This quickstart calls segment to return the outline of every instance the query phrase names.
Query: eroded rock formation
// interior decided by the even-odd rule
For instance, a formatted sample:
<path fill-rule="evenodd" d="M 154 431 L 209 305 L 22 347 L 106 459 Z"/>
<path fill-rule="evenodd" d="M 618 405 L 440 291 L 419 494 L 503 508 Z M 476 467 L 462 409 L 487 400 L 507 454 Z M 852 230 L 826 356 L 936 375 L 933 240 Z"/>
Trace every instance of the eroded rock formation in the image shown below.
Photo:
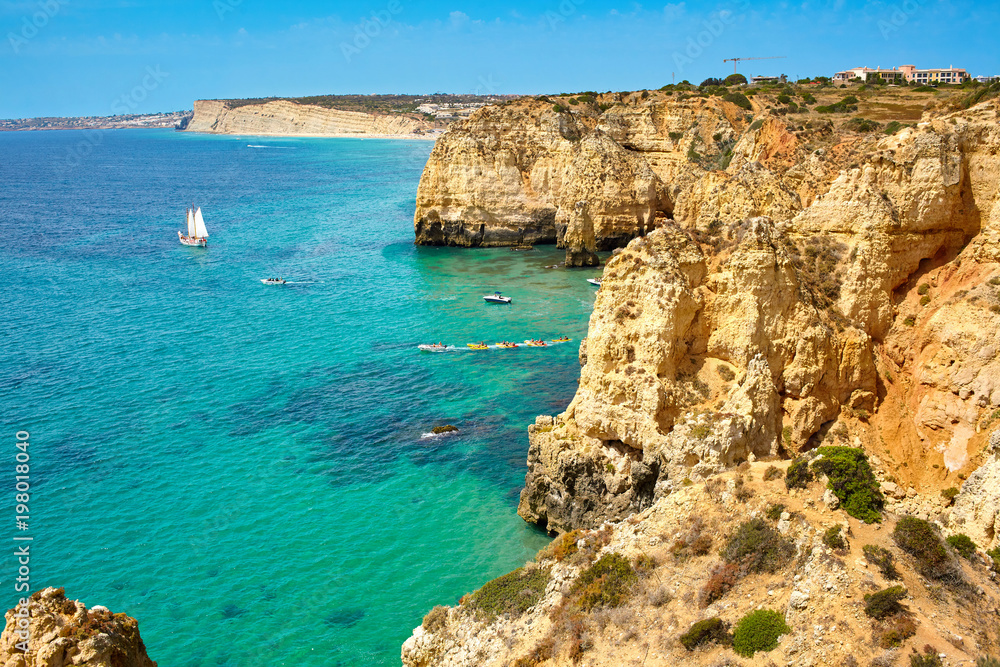
<path fill-rule="evenodd" d="M 149 658 L 139 632 L 137 621 L 123 613 L 113 613 L 104 607 L 96 606 L 89 610 L 80 602 L 67 599 L 62 588 L 47 588 L 32 595 L 29 601 L 30 617 L 30 636 L 26 652 L 18 645 L 25 640 L 18 632 L 18 608 L 7 611 L 5 628 L 0 639 L 0 663 L 6 667 L 60 667 L 72 665 L 82 667 L 156 667 L 156 663 Z"/>
<path fill-rule="evenodd" d="M 747 459 L 793 454 L 825 443 L 861 446 L 881 457 L 887 470 L 907 486 L 934 493 L 976 470 L 987 437 L 983 429 L 1000 407 L 1000 341 L 1000 268 L 997 241 L 1000 129 L 995 102 L 928 120 L 918 126 L 868 144 L 858 164 L 834 171 L 813 153 L 795 165 L 786 158 L 795 145 L 767 122 L 741 136 L 729 171 L 704 177 L 676 201 L 675 219 L 632 241 L 608 262 L 584 344 L 580 386 L 567 411 L 530 429 L 529 470 L 518 513 L 558 533 L 639 512 L 686 478 L 709 475 Z M 760 208 L 759 194 L 767 192 L 778 219 L 740 215 Z M 722 180 L 696 208 L 691 202 L 713 177 Z M 778 165 L 770 169 L 748 158 L 766 156 Z M 798 214 L 790 215 L 802 200 L 809 202 Z"/>

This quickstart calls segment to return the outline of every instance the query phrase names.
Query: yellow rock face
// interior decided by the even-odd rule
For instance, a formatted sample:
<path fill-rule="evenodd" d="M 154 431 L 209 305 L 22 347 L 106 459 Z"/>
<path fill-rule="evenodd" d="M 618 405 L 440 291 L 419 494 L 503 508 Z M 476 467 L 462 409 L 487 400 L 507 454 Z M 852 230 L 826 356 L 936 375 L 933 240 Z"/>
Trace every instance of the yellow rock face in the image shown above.
<path fill-rule="evenodd" d="M 262 104 L 253 104 L 231 108 L 222 100 L 200 100 L 194 102 L 194 115 L 187 128 L 188 131 L 223 134 L 245 134 L 261 136 L 270 135 L 361 136 L 410 135 L 416 130 L 427 129 L 424 124 L 409 118 L 330 109 L 316 106 L 302 105 L 284 100 L 273 101 Z"/>
<path fill-rule="evenodd" d="M 864 447 L 880 461 L 883 472 L 924 494 L 957 485 L 980 464 L 988 431 L 1000 424 L 1000 269 L 997 240 L 1000 235 L 1000 128 L 995 102 L 931 119 L 888 138 L 845 138 L 845 149 L 787 159 L 795 150 L 795 141 L 767 122 L 741 136 L 728 171 L 704 174 L 676 199 L 675 219 L 631 243 L 608 262 L 582 351 L 581 385 L 569 408 L 547 428 L 532 427 L 528 477 L 518 512 L 556 532 L 626 517 L 674 489 L 683 478 L 709 475 L 740 462 L 834 444 Z M 776 217 L 748 218 L 742 213 L 769 207 Z M 829 161 L 860 160 L 835 171 Z"/>

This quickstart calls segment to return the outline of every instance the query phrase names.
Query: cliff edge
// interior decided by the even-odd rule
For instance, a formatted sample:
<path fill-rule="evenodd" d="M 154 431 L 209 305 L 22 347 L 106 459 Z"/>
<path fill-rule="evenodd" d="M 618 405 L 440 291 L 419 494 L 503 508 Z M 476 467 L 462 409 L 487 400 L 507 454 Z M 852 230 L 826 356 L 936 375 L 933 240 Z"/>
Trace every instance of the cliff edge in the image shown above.
<path fill-rule="evenodd" d="M 122 613 L 113 613 L 104 607 L 96 606 L 89 610 L 80 602 L 67 599 L 62 588 L 47 588 L 33 594 L 28 601 L 30 635 L 25 648 L 19 629 L 23 630 L 24 620 L 18 615 L 23 606 L 6 612 L 6 624 L 0 639 L 0 663 L 6 667 L 61 667 L 70 665 L 84 667 L 156 667 L 156 663 L 149 658 L 139 632 L 137 620 Z"/>

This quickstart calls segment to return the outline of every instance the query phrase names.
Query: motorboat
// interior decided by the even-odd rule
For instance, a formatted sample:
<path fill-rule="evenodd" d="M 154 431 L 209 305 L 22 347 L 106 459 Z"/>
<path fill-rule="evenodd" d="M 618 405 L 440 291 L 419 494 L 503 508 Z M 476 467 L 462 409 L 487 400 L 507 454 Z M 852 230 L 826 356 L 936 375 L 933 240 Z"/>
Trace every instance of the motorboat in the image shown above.
<path fill-rule="evenodd" d="M 527 340 L 523 342 L 526 347 L 546 347 L 547 345 L 544 340 L 538 339 L 540 340 Z"/>
<path fill-rule="evenodd" d="M 589 278 L 588 277 L 587 282 L 595 286 L 600 287 L 601 285 L 601 278 Z"/>
<path fill-rule="evenodd" d="M 490 347 L 484 343 L 479 343 L 477 344 L 467 344 L 467 347 L 473 350 L 486 350 Z"/>
<path fill-rule="evenodd" d="M 418 345 L 418 350 L 426 352 L 442 352 L 447 350 L 448 346 L 440 343 L 438 344 L 424 344 Z"/>
<path fill-rule="evenodd" d="M 496 347 L 504 349 L 514 349 L 519 347 L 518 344 L 505 341 L 497 344 L 496 343 Z"/>
<path fill-rule="evenodd" d="M 267 285 L 283 285 L 287 284 L 287 281 L 279 277 L 280 278 L 273 278 L 261 279 L 262 284 Z"/>
<path fill-rule="evenodd" d="M 500 292 L 496 292 L 492 295 L 487 295 L 483 296 L 484 300 L 489 303 L 508 304 L 512 302 L 512 297 L 503 296 Z"/>

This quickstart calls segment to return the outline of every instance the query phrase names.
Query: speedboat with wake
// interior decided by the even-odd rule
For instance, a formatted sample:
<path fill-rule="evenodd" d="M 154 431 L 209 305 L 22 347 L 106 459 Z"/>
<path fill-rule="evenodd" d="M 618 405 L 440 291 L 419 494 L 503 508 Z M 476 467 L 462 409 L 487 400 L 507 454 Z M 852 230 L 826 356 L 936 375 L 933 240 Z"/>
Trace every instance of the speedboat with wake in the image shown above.
<path fill-rule="evenodd" d="M 418 350 L 426 352 L 442 352 L 447 350 L 449 347 L 441 343 L 436 344 L 424 344 L 418 345 Z"/>
<path fill-rule="evenodd" d="M 287 281 L 279 277 L 280 278 L 273 278 L 261 279 L 262 284 L 267 285 L 283 285 L 287 284 Z"/>
<path fill-rule="evenodd" d="M 511 297 L 504 296 L 498 291 L 491 295 L 487 295 L 483 296 L 484 300 L 489 303 L 505 304 L 509 304 L 513 301 Z"/>
<path fill-rule="evenodd" d="M 601 278 L 589 278 L 588 277 L 587 282 L 595 286 L 600 287 L 601 285 Z"/>

